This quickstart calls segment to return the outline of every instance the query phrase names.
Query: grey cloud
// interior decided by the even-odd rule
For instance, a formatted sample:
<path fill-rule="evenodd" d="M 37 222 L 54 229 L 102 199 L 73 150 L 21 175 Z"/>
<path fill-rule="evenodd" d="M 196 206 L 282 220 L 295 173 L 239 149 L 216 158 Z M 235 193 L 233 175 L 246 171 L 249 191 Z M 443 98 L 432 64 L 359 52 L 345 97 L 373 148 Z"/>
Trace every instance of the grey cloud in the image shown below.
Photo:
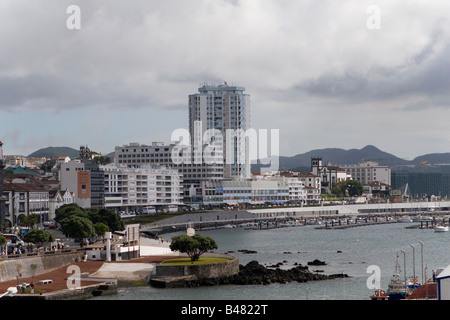
<path fill-rule="evenodd" d="M 75 78 L 50 75 L 42 75 L 32 74 L 27 76 L 17 77 L 0 77 L 0 108 L 4 111 L 14 111 L 18 109 L 33 108 L 44 109 L 62 110 L 65 108 L 76 108 L 106 105 L 112 107 L 141 107 L 148 106 L 149 102 L 147 97 L 142 97 L 127 95 L 111 87 L 107 84 L 103 85 L 101 84 L 96 86 L 79 80 Z"/>

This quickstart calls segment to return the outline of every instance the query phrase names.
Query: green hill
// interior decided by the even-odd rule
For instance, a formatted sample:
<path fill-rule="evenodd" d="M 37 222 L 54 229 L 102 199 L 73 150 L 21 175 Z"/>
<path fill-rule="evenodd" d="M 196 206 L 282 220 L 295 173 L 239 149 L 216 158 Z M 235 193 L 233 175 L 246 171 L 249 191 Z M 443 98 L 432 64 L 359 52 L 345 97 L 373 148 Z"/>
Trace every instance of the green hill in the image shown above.
<path fill-rule="evenodd" d="M 68 147 L 53 147 L 49 147 L 40 149 L 28 155 L 28 157 L 35 158 L 41 157 L 50 158 L 63 156 L 67 156 L 71 158 L 71 159 L 78 158 L 79 158 L 79 150 Z"/>

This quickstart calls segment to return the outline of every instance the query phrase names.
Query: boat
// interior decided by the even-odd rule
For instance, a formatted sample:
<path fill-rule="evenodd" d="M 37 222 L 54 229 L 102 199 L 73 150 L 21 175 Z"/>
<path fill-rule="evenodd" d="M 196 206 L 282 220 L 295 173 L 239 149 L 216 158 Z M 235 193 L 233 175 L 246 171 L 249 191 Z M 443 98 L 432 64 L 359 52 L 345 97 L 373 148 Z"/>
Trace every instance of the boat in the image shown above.
<path fill-rule="evenodd" d="M 372 296 L 371 297 L 372 300 L 386 300 L 390 297 L 386 295 L 384 290 L 376 290 L 374 295 Z"/>
<path fill-rule="evenodd" d="M 321 225 L 321 221 L 317 219 L 311 219 L 307 221 L 306 224 L 309 225 Z"/>
<path fill-rule="evenodd" d="M 404 223 L 408 223 L 413 222 L 411 218 L 408 216 L 404 216 L 400 218 L 399 217 L 398 222 Z"/>
<path fill-rule="evenodd" d="M 384 295 L 387 296 L 387 300 L 400 300 L 405 299 L 416 289 L 420 286 L 417 276 L 414 280 L 412 277 L 408 280 L 404 279 L 401 279 L 401 270 L 400 266 L 398 262 L 398 254 L 397 257 L 394 273 L 389 284 L 388 283 L 388 288 Z"/>
<path fill-rule="evenodd" d="M 414 217 L 414 222 L 431 222 L 433 221 L 433 217 L 421 215 L 419 215 Z"/>
<path fill-rule="evenodd" d="M 434 228 L 435 232 L 445 232 L 449 231 L 449 227 L 448 226 L 440 225 L 436 225 Z"/>

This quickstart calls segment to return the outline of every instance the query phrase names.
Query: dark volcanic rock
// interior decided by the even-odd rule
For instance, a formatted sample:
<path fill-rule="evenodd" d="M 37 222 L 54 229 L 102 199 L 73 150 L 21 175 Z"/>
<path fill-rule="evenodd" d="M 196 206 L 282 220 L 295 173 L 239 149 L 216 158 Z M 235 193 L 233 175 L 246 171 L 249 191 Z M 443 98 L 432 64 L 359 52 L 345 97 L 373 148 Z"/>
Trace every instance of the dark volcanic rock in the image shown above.
<path fill-rule="evenodd" d="M 257 253 L 257 251 L 245 249 L 241 249 L 237 251 L 245 254 L 253 254 Z"/>
<path fill-rule="evenodd" d="M 239 273 L 233 276 L 218 278 L 202 279 L 186 281 L 184 286 L 188 287 L 197 286 L 207 286 L 228 284 L 249 285 L 265 285 L 273 283 L 288 283 L 293 281 L 302 282 L 349 277 L 345 274 L 339 274 L 327 275 L 315 274 L 309 271 L 307 267 L 301 266 L 297 266 L 289 270 L 275 269 L 268 269 L 256 261 L 250 261 L 246 266 L 240 265 L 239 268 Z"/>
<path fill-rule="evenodd" d="M 314 260 L 314 261 L 306 263 L 309 265 L 317 266 L 320 265 L 326 265 L 326 263 L 317 259 Z"/>

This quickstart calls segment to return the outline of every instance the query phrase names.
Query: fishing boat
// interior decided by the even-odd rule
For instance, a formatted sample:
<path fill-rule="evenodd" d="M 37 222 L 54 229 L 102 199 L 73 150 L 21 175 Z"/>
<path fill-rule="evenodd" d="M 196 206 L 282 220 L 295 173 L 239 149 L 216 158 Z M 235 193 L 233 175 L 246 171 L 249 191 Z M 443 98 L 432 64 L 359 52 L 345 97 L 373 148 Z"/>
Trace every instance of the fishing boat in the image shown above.
<path fill-rule="evenodd" d="M 445 232 L 449 231 L 449 227 L 448 226 L 440 225 L 436 225 L 434 228 L 435 232 Z"/>
<path fill-rule="evenodd" d="M 397 256 L 395 270 L 390 283 L 388 284 L 388 288 L 385 294 L 388 298 L 388 300 L 400 300 L 405 299 L 416 289 L 420 286 L 417 276 L 414 280 L 411 276 L 411 278 L 407 280 L 405 279 L 401 279 L 401 268 L 398 262 L 398 254 Z"/>

